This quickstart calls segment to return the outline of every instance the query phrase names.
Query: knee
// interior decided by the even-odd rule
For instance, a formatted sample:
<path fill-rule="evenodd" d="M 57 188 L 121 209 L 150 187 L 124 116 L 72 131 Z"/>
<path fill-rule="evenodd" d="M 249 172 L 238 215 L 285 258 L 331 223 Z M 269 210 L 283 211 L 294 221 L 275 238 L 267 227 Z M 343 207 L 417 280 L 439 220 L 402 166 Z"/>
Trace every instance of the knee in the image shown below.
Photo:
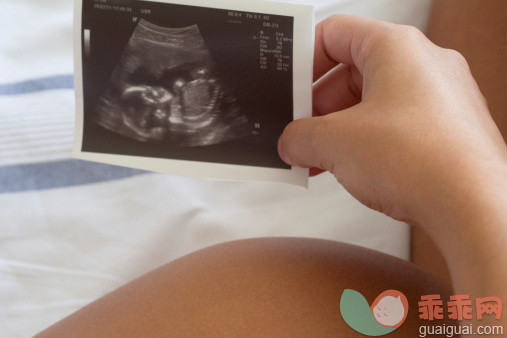
<path fill-rule="evenodd" d="M 154 336 L 349 336 L 356 333 L 346 325 L 340 314 L 340 299 L 344 289 L 353 289 L 363 294 L 370 304 L 381 292 L 390 289 L 399 290 L 407 296 L 410 306 L 416 307 L 419 296 L 426 294 L 441 294 L 444 299 L 450 290 L 435 278 L 409 263 L 393 257 L 355 246 L 324 240 L 294 238 L 265 238 L 230 242 L 204 249 L 178 259 L 132 282 L 91 304 L 47 330 L 42 336 L 71 336 L 66 333 L 89 332 L 88 336 L 144 336 L 148 332 Z M 389 336 L 413 336 L 419 324 L 417 311 L 412 309 L 402 327 Z"/>
<path fill-rule="evenodd" d="M 174 282 L 174 271 L 180 271 L 178 284 L 174 289 L 185 290 L 185 308 L 193 308 L 192 314 L 198 316 L 199 323 L 215 323 L 228 332 L 234 332 L 238 329 L 246 328 L 261 335 L 293 332 L 297 335 L 303 332 L 334 336 L 338 334 L 350 335 L 353 331 L 346 325 L 340 314 L 340 299 L 344 289 L 353 289 L 363 294 L 370 304 L 381 292 L 391 289 L 399 290 L 406 295 L 411 308 L 404 326 L 391 335 L 407 336 L 415 332 L 421 323 L 418 318 L 417 303 L 424 294 L 441 294 L 443 299 L 447 299 L 451 291 L 448 285 L 410 263 L 381 253 L 351 245 L 324 240 L 295 238 L 263 238 L 230 242 L 207 248 L 177 260 L 167 271 L 171 271 L 169 278 Z"/>

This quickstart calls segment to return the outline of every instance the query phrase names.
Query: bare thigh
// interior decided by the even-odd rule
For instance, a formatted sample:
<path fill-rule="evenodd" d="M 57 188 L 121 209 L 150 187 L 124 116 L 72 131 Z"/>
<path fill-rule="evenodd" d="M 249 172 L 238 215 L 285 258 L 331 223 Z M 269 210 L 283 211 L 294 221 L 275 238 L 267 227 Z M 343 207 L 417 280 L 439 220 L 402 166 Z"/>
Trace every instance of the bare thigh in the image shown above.
<path fill-rule="evenodd" d="M 340 297 L 344 289 L 353 289 L 363 294 L 370 303 L 383 291 L 395 288 L 406 295 L 411 307 L 406 321 L 401 328 L 389 335 L 393 337 L 416 336 L 419 324 L 417 302 L 422 294 L 440 294 L 446 298 L 451 292 L 449 286 L 411 263 L 367 249 L 332 241 L 298 238 L 265 238 L 237 241 L 218 245 L 198 251 L 169 263 L 124 286 L 87 306 L 41 333 L 40 337 L 60 336 L 64 337 L 167 336 L 189 337 L 200 336 L 263 337 L 280 336 L 289 337 L 312 336 L 317 337 L 354 336 L 358 334 L 347 326 L 340 315 L 339 305 Z"/>

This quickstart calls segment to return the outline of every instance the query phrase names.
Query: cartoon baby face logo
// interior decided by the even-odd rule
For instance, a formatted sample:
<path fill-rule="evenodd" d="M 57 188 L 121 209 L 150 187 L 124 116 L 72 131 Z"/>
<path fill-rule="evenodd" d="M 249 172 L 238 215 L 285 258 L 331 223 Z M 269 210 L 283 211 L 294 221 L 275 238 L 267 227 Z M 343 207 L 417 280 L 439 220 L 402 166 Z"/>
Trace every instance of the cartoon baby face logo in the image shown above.
<path fill-rule="evenodd" d="M 379 295 L 372 304 L 371 309 L 375 319 L 378 323 L 385 327 L 399 327 L 405 320 L 408 313 L 408 302 L 405 296 L 401 292 L 394 290 L 386 290 Z"/>
<path fill-rule="evenodd" d="M 408 313 L 408 301 L 404 294 L 396 290 L 387 290 L 378 295 L 370 307 L 367 301 L 362 294 L 354 290 L 346 289 L 341 296 L 340 305 L 341 314 L 346 323 L 353 329 L 362 334 L 369 336 L 380 336 L 385 335 L 395 330 L 402 325 L 406 318 Z"/>

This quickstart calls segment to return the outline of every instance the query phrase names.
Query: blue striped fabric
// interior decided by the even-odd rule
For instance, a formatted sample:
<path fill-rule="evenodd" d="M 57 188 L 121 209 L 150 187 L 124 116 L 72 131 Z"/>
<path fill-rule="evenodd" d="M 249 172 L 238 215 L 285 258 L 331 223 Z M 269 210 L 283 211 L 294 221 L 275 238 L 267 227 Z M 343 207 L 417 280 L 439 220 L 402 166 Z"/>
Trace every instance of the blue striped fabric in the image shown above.
<path fill-rule="evenodd" d="M 41 78 L 37 79 L 33 79 L 21 82 L 4 84 L 0 84 L 0 95 L 6 96 L 7 95 L 16 95 L 36 92 L 48 90 L 59 89 L 74 89 L 73 76 L 71 73 L 70 75 L 61 75 Z"/>
<path fill-rule="evenodd" d="M 6 193 L 21 192 L 50 189 L 95 183 L 108 181 L 130 177 L 146 173 L 146 171 L 78 160 L 66 160 L 62 161 L 0 167 L 0 194 Z"/>
<path fill-rule="evenodd" d="M 79 160 L 69 159 L 60 161 L 17 165 L 0 166 L 0 194 L 50 189 L 81 185 L 110 181 L 134 176 L 146 173 L 145 171 Z M 65 75 L 52 76 L 15 83 L 0 84 L 0 96 L 21 95 L 50 90 L 73 89 L 73 74 Z"/>

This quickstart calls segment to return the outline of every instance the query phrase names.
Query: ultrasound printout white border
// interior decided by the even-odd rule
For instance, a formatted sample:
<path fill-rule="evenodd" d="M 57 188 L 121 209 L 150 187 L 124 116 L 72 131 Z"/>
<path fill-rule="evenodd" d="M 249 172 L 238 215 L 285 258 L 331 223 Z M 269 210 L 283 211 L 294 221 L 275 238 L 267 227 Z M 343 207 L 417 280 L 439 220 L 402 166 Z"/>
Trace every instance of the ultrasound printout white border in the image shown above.
<path fill-rule="evenodd" d="M 181 160 L 88 152 L 82 151 L 84 119 L 84 109 L 82 51 L 82 14 L 83 0 L 74 0 L 74 64 L 75 72 L 74 76 L 76 99 L 76 124 L 73 157 L 85 160 L 135 168 L 190 177 L 216 180 L 237 181 L 271 181 L 288 183 L 307 187 L 308 182 L 309 170 L 293 166 L 291 169 L 284 169 Z M 252 1 L 222 0 L 149 0 L 152 2 L 185 5 L 255 13 L 289 16 L 294 18 L 293 43 L 293 120 L 312 116 L 312 94 L 314 30 L 314 6 L 256 0 Z"/>

